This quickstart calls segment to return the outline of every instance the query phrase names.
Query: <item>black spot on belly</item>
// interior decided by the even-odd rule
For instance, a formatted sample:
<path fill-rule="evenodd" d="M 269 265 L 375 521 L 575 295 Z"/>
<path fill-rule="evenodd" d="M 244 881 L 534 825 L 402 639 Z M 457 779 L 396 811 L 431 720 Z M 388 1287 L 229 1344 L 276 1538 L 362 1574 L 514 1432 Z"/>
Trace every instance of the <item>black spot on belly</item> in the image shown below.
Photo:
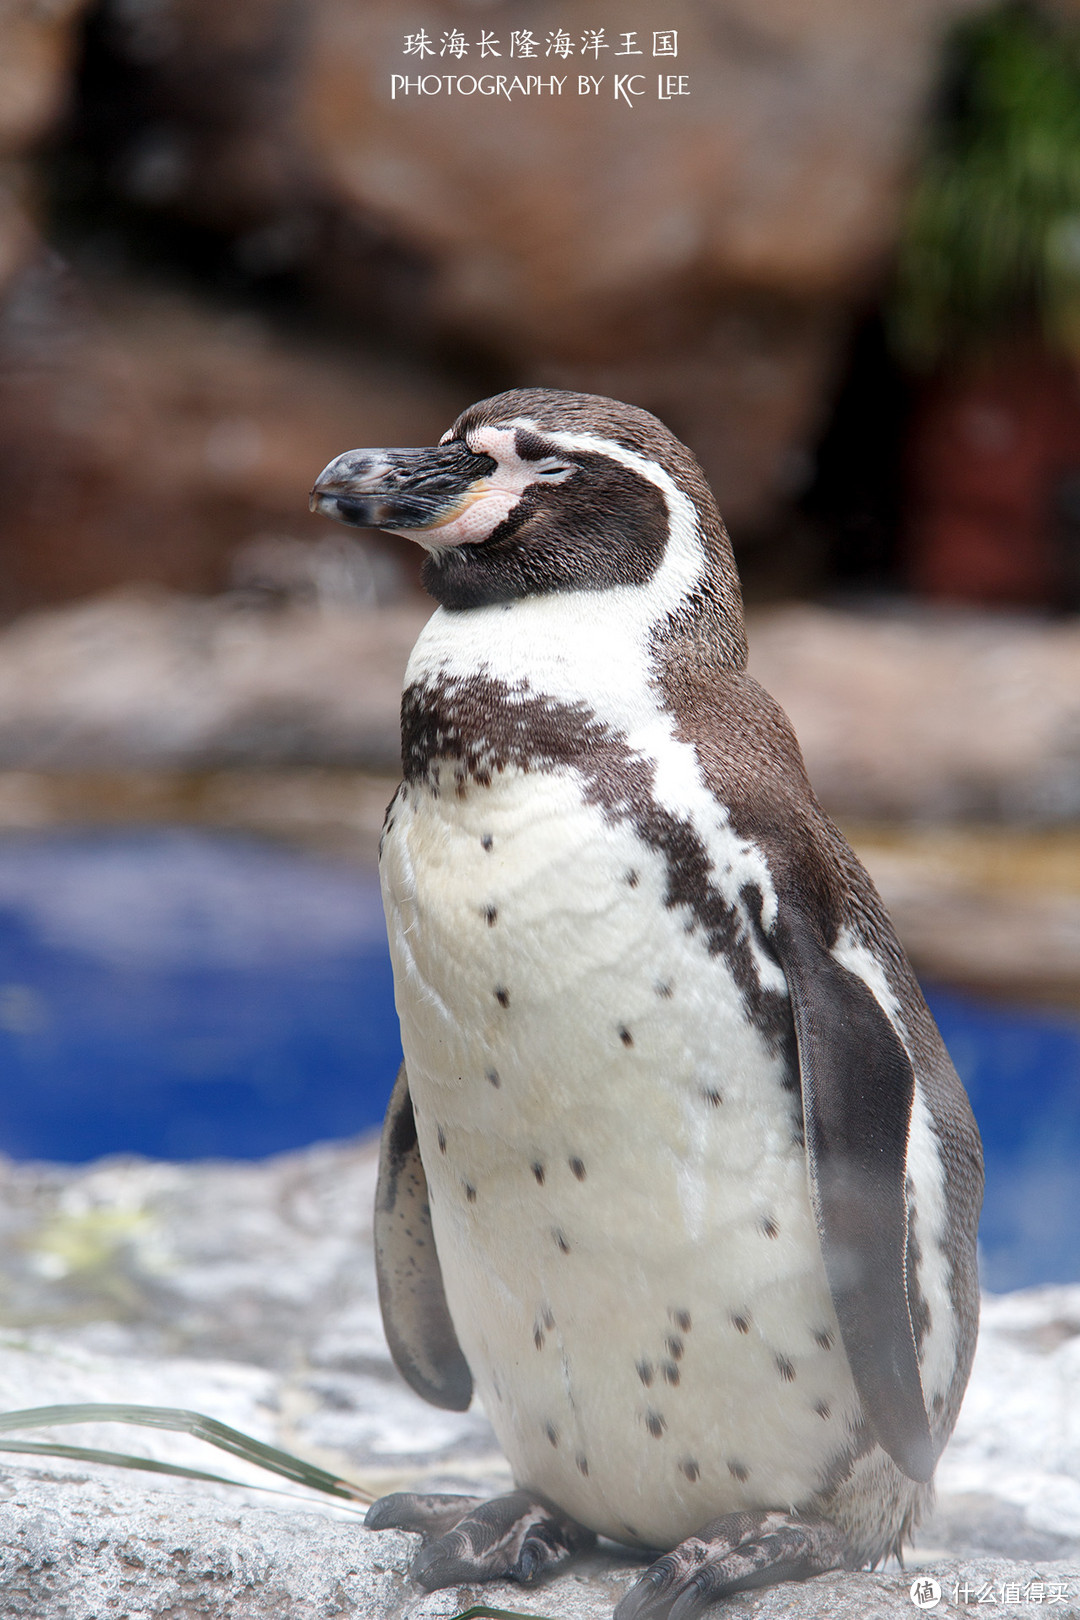
<path fill-rule="evenodd" d="M 541 1319 L 544 1327 L 549 1331 L 555 1327 L 555 1319 L 550 1307 L 544 1306 L 541 1313 Z"/>
<path fill-rule="evenodd" d="M 545 1170 L 543 1164 L 537 1161 L 532 1164 L 531 1169 L 537 1184 L 542 1186 L 545 1181 Z"/>
<path fill-rule="evenodd" d="M 586 1168 L 582 1160 L 578 1157 L 574 1157 L 569 1160 L 569 1166 L 574 1177 L 579 1181 L 583 1181 L 586 1177 Z"/>
<path fill-rule="evenodd" d="M 631 889 L 635 889 L 639 883 L 639 873 L 633 869 L 629 869 L 625 875 L 625 882 Z"/>
<path fill-rule="evenodd" d="M 700 1476 L 700 1468 L 696 1459 L 690 1458 L 686 1458 L 679 1462 L 680 1470 L 691 1483 L 696 1482 Z"/>
<path fill-rule="evenodd" d="M 494 1088 L 498 1089 L 501 1084 L 501 1079 L 497 1070 L 493 1068 L 486 1069 L 485 1078 Z"/>
<path fill-rule="evenodd" d="M 545 1342 L 545 1335 L 543 1325 L 538 1321 L 534 1327 L 533 1339 L 534 1345 L 537 1351 L 542 1350 Z"/>
<path fill-rule="evenodd" d="M 656 995 L 662 999 L 670 999 L 673 994 L 673 983 L 670 981 L 663 981 L 658 983 L 654 986 Z"/>
<path fill-rule="evenodd" d="M 654 1368 L 651 1362 L 647 1360 L 639 1360 L 636 1364 L 636 1370 L 640 1380 L 645 1387 L 651 1387 L 654 1377 Z"/>
<path fill-rule="evenodd" d="M 489 927 L 493 927 L 496 923 L 498 914 L 497 909 L 494 905 L 489 905 L 484 908 L 483 914 L 486 922 Z"/>
<path fill-rule="evenodd" d="M 749 1313 L 732 1315 L 731 1320 L 734 1327 L 742 1334 L 748 1334 L 750 1330 L 750 1322 Z"/>
<path fill-rule="evenodd" d="M 744 1483 L 749 1477 L 749 1470 L 743 1463 L 736 1461 L 729 1461 L 727 1465 L 729 1473 L 740 1483 Z"/>
<path fill-rule="evenodd" d="M 493 994 L 501 1007 L 508 1008 L 510 1000 L 509 992 L 505 987 L 499 986 L 494 989 Z"/>
<path fill-rule="evenodd" d="M 658 1438 L 662 1435 L 666 1428 L 666 1421 L 662 1415 L 653 1409 L 649 1409 L 645 1415 L 645 1425 L 648 1431 L 653 1437 Z"/>
<path fill-rule="evenodd" d="M 831 1409 L 829 1404 L 823 1400 L 816 1403 L 813 1409 L 818 1416 L 824 1420 L 830 1419 L 831 1414 Z"/>
<path fill-rule="evenodd" d="M 692 1318 L 689 1311 L 682 1309 L 673 1309 L 669 1311 L 669 1316 L 674 1323 L 683 1333 L 687 1333 L 691 1330 L 692 1324 Z"/>
<path fill-rule="evenodd" d="M 627 1027 L 623 1026 L 619 1028 L 619 1037 L 623 1045 L 627 1048 L 633 1047 L 634 1043 L 633 1036 Z"/>
<path fill-rule="evenodd" d="M 544 1431 L 548 1440 L 553 1447 L 557 1448 L 559 1441 L 559 1436 L 558 1431 L 552 1422 L 546 1423 Z"/>
<path fill-rule="evenodd" d="M 471 1184 L 465 1182 L 464 1187 L 466 1198 L 469 1203 L 475 1203 L 477 1198 L 477 1189 Z"/>
<path fill-rule="evenodd" d="M 440 1152 L 445 1154 L 447 1146 L 447 1141 L 445 1133 L 442 1127 L 438 1127 L 437 1132 L 437 1141 Z"/>
<path fill-rule="evenodd" d="M 932 1408 L 935 1415 L 940 1415 L 944 1407 L 944 1396 L 939 1393 L 934 1396 L 932 1402 Z"/>
<path fill-rule="evenodd" d="M 716 1089 L 711 1088 L 703 1091 L 702 1095 L 705 1101 L 713 1108 L 717 1108 L 722 1105 L 723 1099 L 722 1094 Z"/>
<path fill-rule="evenodd" d="M 587 1477 L 589 1473 L 589 1465 L 587 1456 L 583 1453 L 579 1453 L 576 1458 L 576 1465 L 579 1471 L 582 1475 Z"/>
<path fill-rule="evenodd" d="M 667 1361 L 663 1364 L 662 1371 L 665 1382 L 672 1386 L 677 1386 L 680 1382 L 680 1371 L 678 1365 L 673 1361 Z"/>
<path fill-rule="evenodd" d="M 669 1336 L 666 1341 L 666 1348 L 673 1359 L 677 1361 L 681 1359 L 684 1353 L 684 1346 L 681 1339 L 674 1336 Z"/>
<path fill-rule="evenodd" d="M 779 1228 L 777 1224 L 770 1215 L 761 1220 L 761 1231 L 767 1238 L 774 1239 L 778 1236 Z"/>
<path fill-rule="evenodd" d="M 777 1370 L 784 1380 L 790 1382 L 795 1380 L 796 1374 L 795 1366 L 790 1359 L 782 1355 L 776 1355 L 774 1359 Z"/>
<path fill-rule="evenodd" d="M 553 1239 L 560 1252 L 567 1255 L 570 1251 L 570 1246 L 566 1237 L 561 1229 L 557 1228 L 552 1231 Z"/>
<path fill-rule="evenodd" d="M 815 1330 L 814 1335 L 815 1341 L 820 1348 L 824 1350 L 832 1350 L 834 1341 L 832 1334 L 827 1330 Z"/>
<path fill-rule="evenodd" d="M 482 836 L 480 841 L 483 849 L 487 852 L 491 851 L 493 847 L 493 837 L 489 833 Z"/>

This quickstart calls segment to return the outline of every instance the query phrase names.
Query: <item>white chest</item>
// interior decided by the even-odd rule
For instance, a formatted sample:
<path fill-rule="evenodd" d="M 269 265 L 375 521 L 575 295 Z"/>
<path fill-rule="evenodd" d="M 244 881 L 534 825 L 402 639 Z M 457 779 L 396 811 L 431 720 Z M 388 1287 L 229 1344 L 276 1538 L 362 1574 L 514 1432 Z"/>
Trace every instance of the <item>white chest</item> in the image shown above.
<path fill-rule="evenodd" d="M 585 802 L 575 771 L 496 771 L 490 786 L 454 787 L 452 766 L 442 767 L 442 792 L 410 785 L 394 804 L 381 867 L 403 1043 L 448 1304 L 486 1408 L 519 1479 L 553 1497 L 584 1522 L 621 1538 L 661 1545 L 693 1531 L 710 1515 L 757 1503 L 804 1502 L 819 1485 L 857 1407 L 826 1287 L 809 1201 L 796 1098 L 784 1087 L 785 1063 L 752 1021 L 723 953 L 712 954 L 685 906 L 668 904 L 669 862 L 632 827 Z"/>

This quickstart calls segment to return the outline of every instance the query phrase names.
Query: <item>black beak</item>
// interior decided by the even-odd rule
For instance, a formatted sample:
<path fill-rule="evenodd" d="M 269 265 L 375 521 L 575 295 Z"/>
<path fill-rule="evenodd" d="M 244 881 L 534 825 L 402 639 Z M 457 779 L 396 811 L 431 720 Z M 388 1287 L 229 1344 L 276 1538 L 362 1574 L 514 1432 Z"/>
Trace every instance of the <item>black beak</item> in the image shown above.
<path fill-rule="evenodd" d="M 309 499 L 310 509 L 352 526 L 410 530 L 431 528 L 453 517 L 477 482 L 494 471 L 497 462 L 486 454 L 473 454 L 462 441 L 453 441 L 443 446 L 419 449 L 352 450 L 339 456 L 327 466 L 316 481 Z"/>

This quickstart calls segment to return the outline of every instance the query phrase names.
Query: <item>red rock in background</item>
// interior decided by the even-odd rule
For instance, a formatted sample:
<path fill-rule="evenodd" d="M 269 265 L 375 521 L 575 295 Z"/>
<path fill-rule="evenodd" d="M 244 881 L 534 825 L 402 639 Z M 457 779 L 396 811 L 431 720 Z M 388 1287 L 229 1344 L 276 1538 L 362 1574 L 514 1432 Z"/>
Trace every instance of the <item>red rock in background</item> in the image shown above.
<path fill-rule="evenodd" d="M 190 300 L 129 285 L 97 286 L 93 300 L 61 271 L 44 267 L 20 277 L 0 322 L 0 485 L 3 501 L 0 619 L 38 604 L 89 594 L 132 580 L 154 582 L 185 591 L 218 592 L 229 583 L 230 560 L 241 547 L 268 536 L 312 540 L 343 533 L 338 525 L 308 515 L 307 495 L 315 476 L 330 458 L 353 445 L 435 441 L 469 399 L 424 372 L 367 358 L 342 358 L 274 336 L 259 319 L 200 308 Z M 414 547 L 390 540 L 405 566 L 415 572 Z"/>
<path fill-rule="evenodd" d="M 220 586 L 236 546 L 305 521 L 300 503 L 316 462 L 357 438 L 414 440 L 446 423 L 466 397 L 516 382 L 544 382 L 625 396 L 659 412 L 702 458 L 739 545 L 768 533 L 813 474 L 813 455 L 853 320 L 881 285 L 947 26 L 983 0 L 911 0 L 899 7 L 868 7 L 855 0 L 671 0 L 660 22 L 678 33 L 678 58 L 652 57 L 655 10 L 641 0 L 548 3 L 527 20 L 513 0 L 421 0 L 405 14 L 390 0 L 153 0 L 8 1 L 0 12 L 0 279 L 10 296 L 0 336 L 0 468 L 5 478 L 0 616 L 135 577 L 195 591 Z M 167 306 L 136 290 L 127 273 L 61 297 L 41 266 L 34 150 L 67 117 L 120 204 L 171 230 L 179 221 L 211 234 L 247 277 L 285 273 L 333 318 L 413 357 L 409 376 L 367 363 L 351 337 L 334 356 L 249 332 L 177 295 Z M 922 479 L 910 574 L 917 589 L 951 596 L 968 569 L 983 600 L 1043 601 L 1053 562 L 1034 536 L 1035 476 L 1027 449 L 987 458 L 969 437 L 981 409 L 946 402 L 928 404 L 917 467 L 954 465 Z M 562 71 L 571 80 L 563 97 L 390 96 L 393 72 Z M 509 59 L 509 32 L 529 20 L 541 51 L 550 32 L 603 26 L 611 43 L 633 31 L 643 57 Z M 1059 378 L 1044 398 L 1038 436 L 1050 473 L 1067 410 Z M 464 32 L 468 56 L 404 57 L 404 34 L 425 31 L 436 48 L 451 29 Z M 1045 386 L 1016 375 L 995 383 L 990 415 Z M 610 95 L 614 72 L 640 70 L 647 91 L 631 108 Z M 656 73 L 686 72 L 691 95 L 659 101 Z M 600 97 L 576 95 L 577 73 L 605 75 Z M 498 39 L 501 58 L 478 58 L 482 31 Z M 975 545 L 972 515 L 994 511 Z M 444 383 L 448 361 L 463 379 L 459 390 Z"/>
<path fill-rule="evenodd" d="M 950 0 L 874 9 L 846 0 L 809 8 L 782 0 L 674 0 L 660 17 L 644 0 L 597 4 L 595 16 L 564 0 L 531 19 L 541 54 L 548 34 L 562 28 L 578 43 L 584 23 L 604 24 L 610 42 L 633 30 L 643 57 L 509 59 L 508 32 L 526 20 L 512 4 L 422 3 L 404 13 L 388 0 L 358 8 L 351 0 L 316 0 L 297 92 L 296 127 L 302 131 L 313 184 L 327 201 L 328 225 L 311 247 L 312 276 L 340 302 L 372 296 L 368 276 L 356 284 L 354 246 L 360 237 L 398 251 L 383 278 L 368 246 L 374 291 L 409 330 L 494 356 L 514 377 L 628 397 L 660 413 L 698 452 L 735 530 L 764 526 L 808 477 L 810 448 L 820 428 L 853 306 L 879 275 L 891 247 L 918 122 L 934 79 L 943 29 L 966 5 Z M 439 71 L 566 72 L 570 82 L 562 97 L 390 97 L 391 74 Z M 405 28 L 439 41 L 455 27 L 469 40 L 470 56 L 419 61 L 402 55 Z M 646 91 L 632 108 L 613 99 L 613 74 L 641 70 Z M 688 75 L 691 95 L 662 102 L 656 96 L 657 74 L 675 69 Z M 678 34 L 678 59 L 651 56 L 657 21 Z M 573 94 L 577 72 L 605 75 L 598 98 Z M 483 30 L 501 40 L 502 58 L 479 60 L 476 43 Z"/>
<path fill-rule="evenodd" d="M 1033 346 L 1015 346 L 976 368 L 944 375 L 929 387 L 911 426 L 906 576 L 917 593 L 930 599 L 1038 607 L 1060 602 L 1069 587 L 1068 549 L 1077 539 L 1065 527 L 1061 501 L 1080 474 L 1080 379 L 1073 367 Z"/>
<path fill-rule="evenodd" d="M 78 48 L 77 24 L 89 0 L 54 0 L 44 5 L 31 0 L 4 0 L 0 7 L 0 293 L 27 262 L 39 243 L 34 220 L 34 183 L 25 160 L 37 141 L 49 133 L 65 110 Z"/>

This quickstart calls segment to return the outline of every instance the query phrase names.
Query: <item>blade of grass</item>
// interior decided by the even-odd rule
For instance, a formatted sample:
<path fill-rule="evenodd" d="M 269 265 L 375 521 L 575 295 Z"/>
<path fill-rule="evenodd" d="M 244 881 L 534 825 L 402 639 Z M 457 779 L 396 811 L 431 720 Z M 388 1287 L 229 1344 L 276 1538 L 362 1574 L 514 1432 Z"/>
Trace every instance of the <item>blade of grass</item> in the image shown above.
<path fill-rule="evenodd" d="M 206 1471 L 143 1457 L 98 1449 L 55 1444 L 0 1440 L 0 1452 L 31 1455 L 51 1456 L 187 1478 L 278 1495 L 295 1502 L 307 1504 L 309 1499 L 275 1487 L 230 1478 Z"/>
<path fill-rule="evenodd" d="M 549 1620 L 549 1617 L 537 1615 L 523 1611 L 511 1611 L 477 1604 L 452 1617 L 452 1620 Z"/>
<path fill-rule="evenodd" d="M 231 1454 L 290 1480 L 326 1494 L 368 1504 L 374 1500 L 371 1494 L 311 1463 L 247 1435 L 203 1414 L 185 1409 L 110 1403 L 81 1403 L 31 1408 L 0 1414 L 0 1432 L 85 1422 L 117 1422 L 187 1433 Z"/>

